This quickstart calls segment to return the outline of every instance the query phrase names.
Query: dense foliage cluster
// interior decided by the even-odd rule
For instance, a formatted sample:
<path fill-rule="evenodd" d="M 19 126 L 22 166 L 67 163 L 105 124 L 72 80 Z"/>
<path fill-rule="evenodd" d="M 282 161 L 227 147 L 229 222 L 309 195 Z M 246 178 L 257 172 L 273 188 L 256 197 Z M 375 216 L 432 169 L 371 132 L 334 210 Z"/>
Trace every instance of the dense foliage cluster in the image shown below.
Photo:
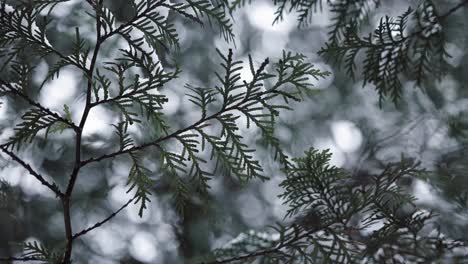
<path fill-rule="evenodd" d="M 409 177 L 416 177 L 425 172 L 413 161 L 402 158 L 401 162 L 388 164 L 386 168 L 377 175 L 367 175 L 366 181 L 353 179 L 348 171 L 329 165 L 331 153 L 312 149 L 305 153 L 305 157 L 294 159 L 295 165 L 289 171 L 287 178 L 279 185 L 285 189 L 280 196 L 289 207 L 286 217 L 292 218 L 291 224 L 286 226 L 281 224 L 271 227 L 271 232 L 252 232 L 241 235 L 224 248 L 216 251 L 214 255 L 215 261 L 206 261 L 205 263 L 285 263 L 358 263 L 362 261 L 370 263 L 429 263 L 442 260 L 458 261 L 467 260 L 465 255 L 456 253 L 458 248 L 464 248 L 464 243 L 447 238 L 438 229 L 431 212 L 416 207 L 411 196 L 399 187 L 399 181 Z"/>
<path fill-rule="evenodd" d="M 381 7 L 382 1 L 378 0 L 338 1 L 305 0 L 303 1 L 273 1 L 277 8 L 274 24 L 284 19 L 285 13 L 297 12 L 298 16 L 298 26 L 305 27 L 310 23 L 314 13 L 322 11 L 326 4 L 333 17 L 328 36 L 328 40 L 319 52 L 325 59 L 345 68 L 349 76 L 354 78 L 357 65 L 356 61 L 361 52 L 365 53 L 362 73 L 365 84 L 369 83 L 374 85 L 382 100 L 389 96 L 395 104 L 401 98 L 403 80 L 416 80 L 419 86 L 424 81 L 439 78 L 448 71 L 447 59 L 451 56 L 446 50 L 447 38 L 442 25 L 451 14 L 467 3 L 462 1 L 447 12 L 442 14 L 438 11 L 433 1 L 423 1 L 415 8 L 409 7 L 407 11 L 395 18 L 387 16 L 381 18 L 378 27 L 369 34 L 362 33 L 363 24 L 368 20 L 369 12 Z M 245 5 L 247 1 L 236 1 L 226 4 L 231 11 Z"/>

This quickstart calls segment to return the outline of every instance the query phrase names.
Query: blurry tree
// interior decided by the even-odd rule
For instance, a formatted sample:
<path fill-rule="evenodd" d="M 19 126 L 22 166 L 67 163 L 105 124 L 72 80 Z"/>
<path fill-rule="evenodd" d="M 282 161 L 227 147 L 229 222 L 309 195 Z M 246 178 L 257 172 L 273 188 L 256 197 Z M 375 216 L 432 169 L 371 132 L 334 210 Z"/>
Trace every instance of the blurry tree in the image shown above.
<path fill-rule="evenodd" d="M 446 219 L 418 204 L 407 187 L 417 181 L 432 179 L 440 193 L 464 215 L 467 197 L 459 187 L 455 196 L 453 189 L 466 171 L 462 161 L 452 158 L 463 156 L 463 149 L 440 157 L 433 170 L 426 170 L 421 164 L 403 156 L 397 161 L 384 160 L 377 166 L 353 173 L 330 164 L 331 152 L 309 148 L 302 157 L 292 159 L 277 132 L 282 116 L 288 111 L 295 111 L 303 99 L 320 97 L 312 84 L 330 76 L 330 72 L 317 67 L 302 53 L 278 50 L 279 59 L 257 61 L 250 55 L 238 60 L 233 49 L 219 50 L 208 46 L 203 34 L 210 31 L 207 23 L 217 30 L 224 41 L 236 45 L 235 27 L 236 13 L 249 1 L 206 0 L 188 1 L 109 1 L 99 0 L 73 1 L 61 0 L 39 1 L 2 0 L 0 6 L 0 94 L 6 107 L 20 113 L 19 117 L 12 113 L 0 127 L 2 167 L 19 166 L 40 184 L 39 195 L 33 196 L 5 181 L 0 184 L 1 231 L 4 236 L 0 251 L 6 254 L 2 261 L 39 261 L 43 263 L 136 262 L 127 252 L 91 260 L 86 256 L 101 255 L 85 238 L 113 223 L 125 208 L 137 205 L 136 213 L 142 220 L 158 196 L 158 205 L 183 226 L 176 232 L 181 244 L 178 254 L 164 256 L 165 262 L 224 263 L 426 263 L 437 261 L 466 261 L 467 254 L 464 237 L 451 232 Z M 436 2 L 424 0 L 393 18 L 386 15 L 368 35 L 361 33 L 372 12 L 382 5 L 381 1 L 272 1 L 277 8 L 274 23 L 282 21 L 288 13 L 297 14 L 299 29 L 311 25 L 314 15 L 327 9 L 332 15 L 328 40 L 317 54 L 344 69 L 350 78 L 362 77 L 362 85 L 371 84 L 376 91 L 382 111 L 389 107 L 386 98 L 404 112 L 405 83 L 412 81 L 419 87 L 426 89 L 431 100 L 436 101 L 429 85 L 452 71 L 445 24 L 468 3 L 461 0 L 442 13 Z M 286 175 L 279 185 L 283 192 L 278 196 L 287 208 L 283 222 L 275 224 L 269 230 L 244 232 L 213 252 L 204 233 L 213 230 L 202 221 L 222 222 L 222 218 L 234 213 L 218 212 L 230 204 L 228 199 L 219 201 L 212 188 L 228 191 L 249 187 L 272 178 L 265 168 L 266 152 L 256 151 L 255 142 L 259 149 L 267 149 L 280 166 L 274 173 Z M 53 102 L 42 94 L 46 86 L 71 72 L 80 78 L 77 99 L 65 102 Z M 183 90 L 186 112 L 192 119 L 175 118 L 166 112 L 171 105 L 171 90 Z M 107 112 L 113 118 L 97 121 L 108 122 L 115 133 L 105 131 L 89 132 L 93 112 Z M 453 136 L 460 142 L 464 141 L 465 126 L 462 114 L 448 118 Z M 123 173 L 127 173 L 124 192 L 117 193 L 122 204 L 116 207 L 108 205 L 108 193 L 113 193 L 121 182 Z M 218 233 L 238 232 L 245 227 L 224 222 L 214 229 Z M 65 18 L 56 12 L 71 1 L 73 8 Z M 364 150 L 374 154 L 392 135 Z M 115 224 L 114 234 L 130 230 L 129 223 Z M 190 33 L 200 40 L 189 47 L 182 47 Z M 200 77 L 194 82 L 183 71 L 190 68 Z M 102 219 L 84 216 L 91 211 L 101 211 Z M 245 131 L 256 131 L 259 137 L 252 141 Z M 369 164 L 373 156 L 365 152 L 362 156 Z M 193 25 L 202 26 L 203 30 L 190 29 Z M 58 88 L 64 93 L 70 84 Z M 14 247 L 4 242 L 16 242 Z"/>

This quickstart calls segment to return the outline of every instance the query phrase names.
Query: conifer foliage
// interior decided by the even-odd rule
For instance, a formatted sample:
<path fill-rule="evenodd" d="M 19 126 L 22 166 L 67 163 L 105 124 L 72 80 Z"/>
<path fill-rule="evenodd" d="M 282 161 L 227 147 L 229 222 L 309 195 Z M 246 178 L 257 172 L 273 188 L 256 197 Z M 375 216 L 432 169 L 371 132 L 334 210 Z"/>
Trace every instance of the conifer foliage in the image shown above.
<path fill-rule="evenodd" d="M 368 83 L 373 84 L 378 92 L 381 100 L 388 97 L 396 104 L 401 99 L 403 78 L 413 80 L 419 84 L 434 77 L 441 77 L 447 70 L 448 65 L 446 61 L 450 56 L 445 49 L 446 38 L 441 25 L 443 17 L 438 15 L 433 3 L 427 0 L 414 10 L 410 8 L 395 19 L 387 16 L 381 19 L 378 26 L 373 33 L 368 36 L 360 37 L 358 23 L 351 23 L 347 25 L 343 33 L 343 42 L 329 41 L 319 52 L 328 60 L 343 66 L 351 77 L 355 77 L 357 55 L 361 52 L 365 52 L 363 75 L 364 85 Z"/>
<path fill-rule="evenodd" d="M 11 136 L 0 143 L 0 150 L 9 162 L 19 165 L 54 194 L 62 208 L 64 226 L 63 242 L 60 247 L 51 248 L 36 241 L 21 243 L 18 255 L 0 257 L 0 261 L 37 261 L 41 263 L 73 263 L 73 242 L 110 221 L 132 203 L 139 206 L 138 215 L 142 218 L 154 195 L 155 175 L 154 163 L 164 179 L 169 179 L 174 207 L 182 218 L 186 206 L 192 199 L 209 200 L 210 180 L 224 172 L 243 185 L 255 180 L 268 180 L 256 151 L 241 134 L 240 123 L 244 121 L 247 128 L 256 127 L 286 176 L 280 187 L 285 191 L 279 197 L 289 209 L 284 223 L 275 224 L 269 231 L 244 233 L 228 244 L 194 263 L 357 263 L 364 260 L 368 263 L 426 263 L 446 259 L 466 261 L 466 256 L 456 250 L 466 249 L 463 242 L 447 238 L 438 228 L 433 213 L 416 207 L 413 197 L 400 187 L 400 181 L 421 176 L 424 171 L 417 162 L 402 158 L 401 162 L 388 164 L 381 172 L 370 176 L 365 184 L 353 181 L 353 175 L 346 170 L 330 165 L 331 152 L 311 149 L 302 157 L 290 159 L 274 133 L 280 112 L 293 110 L 292 103 L 302 101 L 311 92 L 313 79 L 326 78 L 330 73 L 317 69 L 301 54 L 284 50 L 274 63 L 267 58 L 257 65 L 249 55 L 246 62 L 236 59 L 233 50 L 215 50 L 221 64 L 212 73 L 216 80 L 212 87 L 201 87 L 191 84 L 185 86 L 188 99 L 199 111 L 198 119 L 186 127 L 172 128 L 162 112 L 168 101 L 163 89 L 180 76 L 184 65 L 169 69 L 164 68 L 156 54 L 162 50 L 177 52 L 180 47 L 179 34 L 174 24 L 164 15 L 164 10 L 201 26 L 208 24 L 214 27 L 226 41 L 232 43 L 235 39 L 231 14 L 249 1 L 184 0 L 174 3 L 168 0 L 148 0 L 130 1 L 134 14 L 127 20 L 120 22 L 102 0 L 85 0 L 79 6 L 93 23 L 76 27 L 73 42 L 67 54 L 48 42 L 46 31 L 53 21 L 52 10 L 68 0 L 27 1 L 0 0 L 0 96 L 29 105 L 16 122 Z M 328 41 L 318 54 L 342 66 L 351 77 L 355 77 L 358 54 L 364 51 L 363 82 L 373 84 L 382 99 L 389 97 L 396 103 L 401 99 L 403 78 L 414 78 L 419 83 L 444 73 L 447 69 L 443 22 L 468 0 L 440 15 L 433 2 L 426 0 L 396 18 L 384 17 L 371 35 L 362 36 L 360 30 L 371 10 L 382 5 L 378 0 L 364 1 L 274 0 L 277 9 L 275 22 L 281 21 L 286 13 L 297 12 L 299 27 L 307 27 L 315 13 L 328 6 L 333 15 Z M 131 162 L 127 182 L 128 201 L 104 219 L 82 230 L 76 230 L 71 215 L 77 208 L 73 206 L 75 185 L 89 165 L 126 156 Z M 54 178 L 42 174 L 22 157 L 22 151 L 38 140 L 53 141 L 55 136 L 66 131 L 72 133 L 74 141 L 74 157 L 64 185 Z M 64 105 L 62 111 L 54 111 L 38 102 L 37 93 L 50 81 L 58 77 L 65 67 L 73 67 L 83 75 L 84 84 L 81 88 L 86 102 L 78 121 L 73 120 L 70 105 Z M 116 146 L 110 153 L 88 154 L 83 144 L 83 131 L 90 113 L 98 107 L 105 107 L 119 114 L 119 122 L 112 124 L 116 134 L 111 143 Z M 35 67 L 45 58 L 54 62 L 39 86 L 31 81 Z M 128 128 L 136 124 L 151 128 L 154 133 L 146 142 L 136 141 Z M 111 38 L 119 38 L 128 45 L 120 49 L 115 57 L 107 58 L 102 51 Z M 10 198 L 8 184 L 0 181 L 0 208 Z M 243 80 L 243 64 L 253 77 Z M 84 31 L 95 33 L 91 40 Z M 157 155 L 147 155 L 150 150 Z"/>
<path fill-rule="evenodd" d="M 255 157 L 255 150 L 247 145 L 239 131 L 239 117 L 244 116 L 248 127 L 257 126 L 261 131 L 266 142 L 273 147 L 276 156 L 286 168 L 290 165 L 288 157 L 284 154 L 274 133 L 276 118 L 281 110 L 292 110 L 288 106 L 291 101 L 300 101 L 311 87 L 309 78 L 324 78 L 329 74 L 316 69 L 299 54 L 285 52 L 279 61 L 270 65 L 268 58 L 257 68 L 250 57 L 248 63 L 253 79 L 245 82 L 240 75 L 242 62 L 235 59 L 231 49 L 226 53 L 218 51 L 221 61 L 221 70 L 215 72 L 219 82 L 214 88 L 201 88 L 187 85 L 187 93 L 191 102 L 200 108 L 200 119 L 187 127 L 174 130 L 167 125 L 161 110 L 169 99 L 157 91 L 179 75 L 180 69 L 165 71 L 153 55 L 161 46 L 177 50 L 179 43 L 177 31 L 160 13 L 160 9 L 167 9 L 199 24 L 203 24 L 206 20 L 217 27 L 226 41 L 233 41 L 232 25 L 222 6 L 203 0 L 174 4 L 167 1 L 140 1 L 132 3 L 136 14 L 128 21 L 118 26 L 112 12 L 100 1 L 91 0 L 82 6 L 95 22 L 96 37 L 94 44 L 80 34 L 80 27 L 75 29 L 75 40 L 70 54 L 64 54 L 53 47 L 47 39 L 45 33 L 52 18 L 48 16 L 61 1 L 16 2 L 2 1 L 0 12 L 2 68 L 1 91 L 3 96 L 24 100 L 32 106 L 20 118 L 11 137 L 0 146 L 3 152 L 26 169 L 62 201 L 65 226 L 65 239 L 62 251 L 54 252 L 36 242 L 24 244 L 24 255 L 15 259 L 70 263 L 73 243 L 79 237 L 104 224 L 132 202 L 140 206 L 139 213 L 141 217 L 150 202 L 154 183 L 153 172 L 148 168 L 144 150 L 154 148 L 159 152 L 161 169 L 170 178 L 176 208 L 183 215 L 185 202 L 194 195 L 206 195 L 210 186 L 209 181 L 222 165 L 241 182 L 257 179 L 266 180 L 261 164 Z M 118 211 L 87 229 L 75 232 L 70 219 L 72 194 L 82 166 L 127 154 L 132 162 L 127 182 L 128 190 L 133 196 Z M 18 152 L 45 132 L 45 136 L 51 133 L 62 133 L 67 129 L 73 130 L 75 135 L 75 162 L 66 186 L 60 186 L 50 179 L 42 175 L 22 159 Z M 73 66 L 82 72 L 87 84 L 85 88 L 86 101 L 82 116 L 77 125 L 72 120 L 69 106 L 65 105 L 62 113 L 55 112 L 35 101 L 33 89 L 39 89 L 48 81 L 59 76 L 60 72 L 66 66 Z M 121 113 L 122 121 L 114 125 L 118 141 L 118 147 L 114 152 L 85 159 L 82 150 L 82 133 L 89 114 L 96 106 L 107 106 Z M 47 56 L 53 57 L 56 61 L 40 87 L 35 87 L 30 80 L 34 65 L 23 57 L 32 50 L 37 61 Z M 151 141 L 140 144 L 135 143 L 127 128 L 136 123 L 162 128 Z M 100 61 L 99 50 L 113 36 L 123 38 L 128 44 L 128 48 L 119 50 L 120 55 L 107 61 Z M 170 150 L 167 141 L 182 145 L 182 152 Z M 209 151 L 208 160 L 215 160 L 215 166 L 208 166 L 207 158 L 201 154 Z"/>
<path fill-rule="evenodd" d="M 92 42 L 81 35 L 79 26 L 75 31 L 75 38 L 70 54 L 64 54 L 53 47 L 46 37 L 47 26 L 53 21 L 52 10 L 66 0 L 51 1 L 2 1 L 0 7 L 0 52 L 2 63 L 1 95 L 24 100 L 32 106 L 21 117 L 11 137 L 0 146 L 3 152 L 26 169 L 62 201 L 65 226 L 65 238 L 63 251 L 54 253 L 36 242 L 23 244 L 25 254 L 19 258 L 12 257 L 8 259 L 37 260 L 50 263 L 70 263 L 73 241 L 109 220 L 132 202 L 140 205 L 140 217 L 149 202 L 153 185 L 152 172 L 145 165 L 142 153 L 146 147 L 158 147 L 161 152 L 163 168 L 174 177 L 174 196 L 182 213 L 184 200 L 189 196 L 186 179 L 187 173 L 199 183 L 198 190 L 205 193 L 209 187 L 208 180 L 214 174 L 201 167 L 201 163 L 207 163 L 198 154 L 199 139 L 193 134 L 182 134 L 189 131 L 197 132 L 200 137 L 213 145 L 213 151 L 232 167 L 232 171 L 247 178 L 259 175 L 261 168 L 259 163 L 253 160 L 251 152 L 242 141 L 242 137 L 237 134 L 235 121 L 238 117 L 231 111 L 242 110 L 252 115 L 251 119 L 263 125 L 266 115 L 253 115 L 251 108 L 272 98 L 266 96 L 278 92 L 280 84 L 267 93 L 259 93 L 259 83 L 249 84 L 249 95 L 232 98 L 231 92 L 244 86 L 236 73 L 240 68 L 233 69 L 231 51 L 229 56 L 227 82 L 221 89 L 229 102 L 215 115 L 203 116 L 201 120 L 191 126 L 171 133 L 160 111 L 168 99 L 156 91 L 178 76 L 180 69 L 170 72 L 164 71 L 154 55 L 159 47 L 177 50 L 179 45 L 178 34 L 174 26 L 167 21 L 161 10 L 167 9 L 202 26 L 207 21 L 216 26 L 227 41 L 233 41 L 232 23 L 222 9 L 206 0 L 191 1 L 175 4 L 168 1 L 133 1 L 134 16 L 127 22 L 118 24 L 112 12 L 104 5 L 102 0 L 89 0 L 81 6 L 88 16 L 95 21 L 96 39 Z M 72 194 L 81 169 L 89 163 L 120 155 L 129 155 L 133 163 L 128 176 L 128 191 L 135 195 L 120 210 L 90 228 L 74 233 L 70 217 Z M 46 138 L 48 133 L 61 133 L 66 129 L 73 129 L 76 138 L 75 163 L 66 186 L 61 186 L 37 172 L 32 166 L 25 162 L 17 152 L 33 141 L 45 131 Z M 63 67 L 72 65 L 81 71 L 87 81 L 85 107 L 78 125 L 72 122 L 69 106 L 65 105 L 62 113 L 55 112 L 37 102 L 34 97 L 35 89 L 39 89 L 50 80 L 58 77 Z M 123 121 L 115 125 L 119 148 L 113 153 L 99 157 L 83 160 L 82 145 L 82 132 L 89 113 L 94 107 L 107 105 L 121 112 Z M 165 132 L 152 141 L 138 146 L 127 132 L 129 125 L 142 122 L 160 128 Z M 120 56 L 109 61 L 100 61 L 99 50 L 112 37 L 124 38 L 129 48 L 120 50 Z M 300 58 L 288 57 L 282 67 L 291 67 L 299 70 L 288 76 L 287 81 L 299 81 L 308 74 L 318 77 L 325 73 L 312 70 L 312 65 L 292 65 L 296 62 L 300 63 Z M 36 62 L 46 57 L 57 60 L 39 87 L 35 87 L 30 80 Z M 208 134 L 203 129 L 204 122 L 212 119 L 220 120 L 223 128 L 223 138 Z M 171 152 L 162 147 L 162 142 L 173 139 L 179 141 L 185 146 L 182 153 Z M 193 97 L 206 107 L 219 92 L 215 91 L 203 98 Z M 263 67 L 258 73 L 258 82 L 267 78 Z M 26 59 L 26 54 L 33 54 L 36 60 Z M 228 109 L 229 103 L 236 105 Z M 191 167 L 190 172 L 186 171 L 186 167 Z"/>
<path fill-rule="evenodd" d="M 384 3 L 380 0 L 340 0 L 334 1 L 326 0 L 274 0 L 273 3 L 276 7 L 276 17 L 273 23 L 277 23 L 283 20 L 285 15 L 293 12 L 297 14 L 299 27 L 306 27 L 317 12 L 321 12 L 327 9 L 332 16 L 328 40 L 318 53 L 328 61 L 345 69 L 347 74 L 352 78 L 356 77 L 356 71 L 361 57 L 363 64 L 362 75 L 363 85 L 372 84 L 380 95 L 380 105 L 388 97 L 396 104 L 402 98 L 402 83 L 407 80 L 415 80 L 417 85 L 421 86 L 423 82 L 442 77 L 451 68 L 446 61 L 452 56 L 446 51 L 447 38 L 444 26 L 455 12 L 467 4 L 467 1 L 461 1 L 444 13 L 438 9 L 432 0 L 419 1 L 419 5 L 409 8 L 399 16 L 395 17 L 386 16 L 381 18 L 377 27 L 369 34 L 362 33 L 362 30 L 369 20 L 369 15 Z M 232 1 L 224 4 L 232 12 L 245 5 L 248 1 Z"/>
<path fill-rule="evenodd" d="M 458 248 L 464 248 L 464 243 L 447 238 L 438 230 L 432 212 L 419 209 L 413 204 L 414 198 L 399 187 L 399 181 L 409 177 L 415 177 L 424 172 L 415 161 L 403 158 L 400 162 L 388 164 L 379 174 L 369 176 L 369 180 L 365 183 L 354 182 L 349 172 L 329 164 L 331 155 L 327 150 L 323 151 L 312 149 L 305 153 L 304 157 L 294 159 L 294 166 L 287 172 L 287 177 L 280 185 L 284 190 L 280 197 L 289 208 L 285 217 L 291 219 L 289 225 L 278 224 L 263 232 L 251 231 L 247 234 L 243 233 L 224 247 L 215 251 L 213 255 L 206 258 L 203 263 L 363 263 L 433 263 L 439 261 L 458 261 L 467 260 L 464 255 L 454 254 Z"/>

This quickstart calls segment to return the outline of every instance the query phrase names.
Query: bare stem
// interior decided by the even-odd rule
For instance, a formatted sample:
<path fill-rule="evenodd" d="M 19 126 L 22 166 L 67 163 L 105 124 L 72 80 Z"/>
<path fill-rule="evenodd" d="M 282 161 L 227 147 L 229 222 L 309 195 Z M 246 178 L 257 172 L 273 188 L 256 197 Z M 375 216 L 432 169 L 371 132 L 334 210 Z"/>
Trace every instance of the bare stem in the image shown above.
<path fill-rule="evenodd" d="M 15 161 L 21 165 L 24 168 L 33 176 L 45 186 L 52 191 L 58 196 L 56 197 L 63 197 L 64 195 L 56 184 L 48 182 L 42 175 L 37 172 L 27 163 L 18 156 L 11 151 L 5 146 L 4 145 L 0 145 L 0 150 L 7 154 L 9 156 Z"/>
<path fill-rule="evenodd" d="M 81 231 L 77 233 L 72 236 L 72 239 L 75 239 L 81 236 L 86 234 L 91 231 L 101 226 L 109 221 L 113 218 L 123 210 L 132 202 L 135 200 L 135 197 L 134 197 L 130 199 L 123 205 L 117 210 L 112 213 L 107 217 L 103 220 L 94 224 L 94 225 Z"/>

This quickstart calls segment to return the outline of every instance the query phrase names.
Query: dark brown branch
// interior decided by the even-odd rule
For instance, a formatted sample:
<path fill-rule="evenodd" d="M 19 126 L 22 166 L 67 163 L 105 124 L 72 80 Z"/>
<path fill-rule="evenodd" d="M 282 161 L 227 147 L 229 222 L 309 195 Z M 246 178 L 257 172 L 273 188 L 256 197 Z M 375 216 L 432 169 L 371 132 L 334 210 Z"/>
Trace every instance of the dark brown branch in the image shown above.
<path fill-rule="evenodd" d="M 77 233 L 72 236 L 72 239 L 75 239 L 81 236 L 86 234 L 91 231 L 101 226 L 109 221 L 113 218 L 129 205 L 130 203 L 134 201 L 135 197 L 133 197 L 117 210 L 111 214 L 103 220 L 99 222 L 98 222 L 92 226 L 81 231 Z"/>
<path fill-rule="evenodd" d="M 41 184 L 45 186 L 56 194 L 57 197 L 63 197 L 64 194 L 61 192 L 59 188 L 55 183 L 51 183 L 47 181 L 44 177 L 34 170 L 29 164 L 24 161 L 14 153 L 7 148 L 6 146 L 2 145 L 0 145 L 0 150 L 7 154 L 9 156 L 15 161 L 21 165 L 24 168 L 33 176 L 38 180 L 42 183 Z"/>
<path fill-rule="evenodd" d="M 104 0 L 85 0 L 96 10 L 96 43 L 89 68 L 85 71 L 88 79 L 86 95 L 86 104 L 78 127 L 76 130 L 75 157 L 75 164 L 69 180 L 65 194 L 62 200 L 64 211 L 64 218 L 67 241 L 67 245 L 65 254 L 62 264 L 70 264 L 73 241 L 74 238 L 78 237 L 77 234 L 73 235 L 72 232 L 72 228 L 70 210 L 70 202 L 72 193 L 80 170 L 83 165 L 81 161 L 81 150 L 82 132 L 90 111 L 93 106 L 91 99 L 93 80 L 93 75 L 101 45 L 109 38 L 115 34 L 119 34 L 124 28 L 130 25 L 134 21 L 145 15 L 136 16 L 129 22 L 125 23 L 115 30 L 105 35 L 101 35 L 102 20 L 101 22 L 100 11 Z M 108 221 L 115 216 L 115 215 L 106 220 Z"/>
<path fill-rule="evenodd" d="M 65 253 L 62 264 L 67 264 L 71 263 L 71 256 L 73 245 L 73 233 L 71 219 L 71 197 L 81 166 L 81 152 L 82 132 L 91 108 L 91 97 L 93 81 L 93 75 L 99 51 L 102 44 L 105 40 L 101 35 L 101 29 L 100 6 L 102 6 L 103 0 L 99 0 L 95 3 L 99 6 L 96 9 L 96 44 L 93 53 L 89 69 L 86 70 L 88 81 L 86 95 L 86 102 L 82 116 L 77 130 L 76 130 L 75 153 L 75 161 L 73 170 L 70 176 L 65 195 L 62 199 L 62 202 L 64 210 L 64 220 L 67 243 Z M 89 3 L 93 6 L 93 3 Z"/>
<path fill-rule="evenodd" d="M 64 211 L 63 215 L 65 228 L 65 233 L 67 242 L 64 259 L 63 258 L 62 264 L 69 264 L 71 261 L 71 255 L 73 243 L 72 242 L 72 228 L 70 208 L 70 197 L 66 196 L 62 199 L 62 204 Z"/>

